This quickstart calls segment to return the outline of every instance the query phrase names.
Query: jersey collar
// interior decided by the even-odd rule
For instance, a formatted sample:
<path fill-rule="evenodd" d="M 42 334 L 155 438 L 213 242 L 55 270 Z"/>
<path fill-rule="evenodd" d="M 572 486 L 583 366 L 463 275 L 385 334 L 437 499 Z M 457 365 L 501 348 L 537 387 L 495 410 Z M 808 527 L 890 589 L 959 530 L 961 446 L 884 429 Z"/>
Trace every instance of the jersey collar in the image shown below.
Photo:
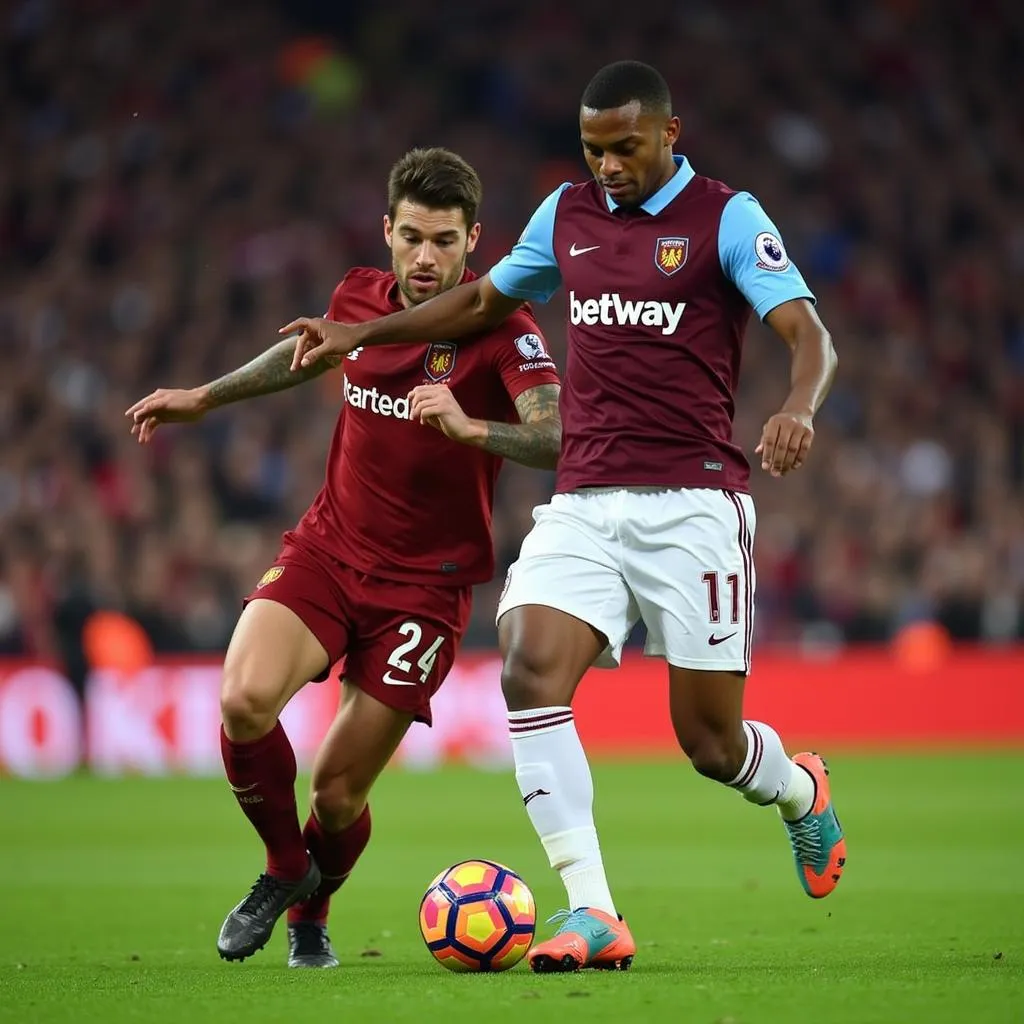
<path fill-rule="evenodd" d="M 676 173 L 659 190 L 649 197 L 639 208 L 651 215 L 656 215 L 663 211 L 680 193 L 695 175 L 693 170 L 685 156 L 674 155 L 673 159 L 677 167 Z M 619 206 L 612 197 L 605 192 L 605 197 L 609 211 L 614 212 Z"/>

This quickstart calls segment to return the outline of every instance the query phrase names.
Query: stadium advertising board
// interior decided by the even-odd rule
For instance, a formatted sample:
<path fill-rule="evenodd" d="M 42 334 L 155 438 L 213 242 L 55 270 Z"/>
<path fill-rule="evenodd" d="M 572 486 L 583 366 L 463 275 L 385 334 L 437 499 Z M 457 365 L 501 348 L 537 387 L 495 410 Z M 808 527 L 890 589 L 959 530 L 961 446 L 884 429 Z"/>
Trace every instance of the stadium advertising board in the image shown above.
<path fill-rule="evenodd" d="M 760 652 L 748 691 L 747 716 L 771 722 L 792 746 L 809 742 L 831 748 L 983 745 L 1024 745 L 1024 648 L 954 650 L 935 662 L 905 661 L 884 650 L 853 651 L 824 659 L 771 652 Z M 0 773 L 19 776 L 57 779 L 84 766 L 103 775 L 219 774 L 219 662 L 166 660 L 137 673 L 96 672 L 89 678 L 84 708 L 60 671 L 34 662 L 0 661 Z M 497 656 L 474 654 L 462 657 L 434 702 L 435 727 L 413 726 L 399 751 L 400 763 L 424 770 L 451 759 L 487 767 L 510 764 Z M 582 683 L 575 706 L 579 729 L 590 752 L 600 756 L 672 755 L 676 749 L 667 714 L 667 690 L 662 663 L 630 654 L 619 671 L 593 671 Z M 338 687 L 331 683 L 307 686 L 287 707 L 283 721 L 300 763 L 307 766 L 337 707 Z"/>

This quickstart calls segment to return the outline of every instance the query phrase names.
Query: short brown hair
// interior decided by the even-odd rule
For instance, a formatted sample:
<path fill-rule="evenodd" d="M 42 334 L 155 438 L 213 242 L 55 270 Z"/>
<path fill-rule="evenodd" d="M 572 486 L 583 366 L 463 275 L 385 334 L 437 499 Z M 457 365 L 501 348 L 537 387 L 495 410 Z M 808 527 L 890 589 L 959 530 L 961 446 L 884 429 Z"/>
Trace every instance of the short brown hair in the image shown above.
<path fill-rule="evenodd" d="M 463 211 L 468 229 L 476 223 L 478 210 L 482 197 L 482 186 L 476 171 L 460 156 L 444 148 L 414 148 L 397 161 L 390 171 L 388 185 L 388 214 L 394 220 L 397 206 L 403 199 L 434 210 L 458 207 Z"/>

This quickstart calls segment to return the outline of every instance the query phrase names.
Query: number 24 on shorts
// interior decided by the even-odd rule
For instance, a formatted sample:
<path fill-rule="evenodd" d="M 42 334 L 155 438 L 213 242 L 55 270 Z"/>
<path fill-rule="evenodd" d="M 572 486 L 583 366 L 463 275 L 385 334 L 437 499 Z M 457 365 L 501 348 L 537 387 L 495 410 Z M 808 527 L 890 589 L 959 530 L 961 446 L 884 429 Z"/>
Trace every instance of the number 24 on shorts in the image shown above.
<path fill-rule="evenodd" d="M 399 626 L 397 632 L 402 636 L 407 638 L 397 645 L 388 657 L 388 665 L 399 673 L 408 677 L 413 667 L 411 662 L 404 657 L 408 654 L 412 654 L 420 646 L 423 639 L 423 630 L 421 624 L 410 620 Z M 419 684 L 426 683 L 437 657 L 438 651 L 444 640 L 443 635 L 437 637 L 423 652 L 416 662 L 416 666 L 420 671 Z M 417 682 L 411 678 L 395 678 L 389 668 L 382 677 L 383 684 L 400 686 L 414 686 Z"/>

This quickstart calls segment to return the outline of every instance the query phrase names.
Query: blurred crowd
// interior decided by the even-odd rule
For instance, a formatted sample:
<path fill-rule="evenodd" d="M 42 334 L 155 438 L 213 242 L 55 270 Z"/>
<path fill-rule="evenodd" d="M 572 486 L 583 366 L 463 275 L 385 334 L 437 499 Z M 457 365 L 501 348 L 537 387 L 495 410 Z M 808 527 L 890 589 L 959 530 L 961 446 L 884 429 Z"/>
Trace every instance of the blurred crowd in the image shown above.
<path fill-rule="evenodd" d="M 321 5 L 230 0 L 23 0 L 3 7 L 0 47 L 0 652 L 73 658 L 80 626 L 95 609 L 121 610 L 141 623 L 157 651 L 222 650 L 247 592 L 316 491 L 341 394 L 335 375 L 272 397 L 216 411 L 199 425 L 161 429 L 148 449 L 130 437 L 123 410 L 155 387 L 193 386 L 238 366 L 275 341 L 276 328 L 295 314 L 322 312 L 335 282 L 352 264 L 388 264 L 381 233 L 387 169 L 412 144 L 445 144 L 469 158 L 484 179 L 483 238 L 471 265 L 483 272 L 512 245 L 537 201 L 561 180 L 584 178 L 575 116 L 582 86 L 602 63 L 631 55 L 665 72 L 684 126 L 680 147 L 697 169 L 759 196 L 814 290 L 841 357 L 838 381 L 817 423 L 815 450 L 806 468 L 780 482 L 756 472 L 759 643 L 883 641 L 914 620 L 937 621 L 956 638 L 1002 642 L 1024 635 L 1024 111 L 1014 86 L 1024 65 L 1024 6 L 1012 0 L 709 2 L 650 5 L 610 22 L 600 4 L 493 1 L 344 5 L 312 21 Z M 499 581 L 553 480 L 549 474 L 506 466 L 496 512 L 499 580 L 479 590 L 469 643 L 490 645 Z M 749 450 L 787 392 L 788 354 L 779 339 L 753 324 L 747 338 L 735 437 Z M 562 295 L 538 311 L 557 359 L 565 364 Z"/>

